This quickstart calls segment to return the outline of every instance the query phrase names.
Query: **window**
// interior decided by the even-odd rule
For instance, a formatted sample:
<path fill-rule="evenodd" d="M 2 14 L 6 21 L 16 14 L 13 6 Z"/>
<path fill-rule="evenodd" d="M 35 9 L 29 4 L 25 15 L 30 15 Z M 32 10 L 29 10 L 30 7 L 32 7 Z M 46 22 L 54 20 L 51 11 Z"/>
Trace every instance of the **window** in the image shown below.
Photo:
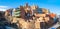
<path fill-rule="evenodd" d="M 38 12 L 36 13 L 40 13 L 38 14 L 42 13 L 42 9 L 40 8 L 39 7 L 36 11 Z"/>

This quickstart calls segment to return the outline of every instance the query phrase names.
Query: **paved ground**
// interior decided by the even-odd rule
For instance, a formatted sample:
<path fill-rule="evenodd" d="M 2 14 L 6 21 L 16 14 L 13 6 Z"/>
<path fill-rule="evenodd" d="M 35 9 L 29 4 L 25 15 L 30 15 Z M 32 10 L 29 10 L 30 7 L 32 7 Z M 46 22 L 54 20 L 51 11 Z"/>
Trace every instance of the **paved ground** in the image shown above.
<path fill-rule="evenodd" d="M 56 24 L 49 28 L 49 29 L 54 28 L 58 28 L 60 25 L 58 21 Z"/>

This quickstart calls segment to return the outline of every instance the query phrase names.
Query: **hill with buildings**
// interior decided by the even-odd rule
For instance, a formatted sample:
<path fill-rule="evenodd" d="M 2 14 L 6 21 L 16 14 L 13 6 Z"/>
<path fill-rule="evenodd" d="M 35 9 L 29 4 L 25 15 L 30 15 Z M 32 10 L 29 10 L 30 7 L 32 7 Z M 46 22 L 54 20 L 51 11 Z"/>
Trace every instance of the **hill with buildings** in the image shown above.
<path fill-rule="evenodd" d="M 29 6 L 27 2 L 25 6 L 21 6 L 17 8 L 7 9 L 3 15 L 4 15 L 8 23 L 9 22 L 11 24 L 14 24 L 18 26 L 18 28 L 27 29 L 38 29 L 36 28 L 41 29 L 47 29 L 52 26 L 58 22 L 57 20 L 58 20 L 56 16 L 56 14 L 52 13 L 47 9 L 43 8 L 39 8 L 39 7 L 35 5 Z M 12 26 L 13 26 L 14 25 L 12 25 Z"/>

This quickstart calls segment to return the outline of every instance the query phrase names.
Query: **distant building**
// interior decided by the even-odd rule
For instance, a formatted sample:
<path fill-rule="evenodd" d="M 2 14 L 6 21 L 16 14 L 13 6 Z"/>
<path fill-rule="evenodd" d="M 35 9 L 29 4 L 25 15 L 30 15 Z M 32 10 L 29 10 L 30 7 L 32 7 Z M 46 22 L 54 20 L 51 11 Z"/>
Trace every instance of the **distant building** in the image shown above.
<path fill-rule="evenodd" d="M 11 8 L 9 9 L 10 13 L 10 16 L 12 16 L 13 12 L 13 8 Z"/>
<path fill-rule="evenodd" d="M 21 14 L 21 18 L 25 18 L 25 11 L 23 6 L 20 6 Z"/>
<path fill-rule="evenodd" d="M 8 10 L 5 11 L 5 16 L 10 16 L 10 11 Z"/>
<path fill-rule="evenodd" d="M 4 11 L 0 11 L 0 18 L 3 17 L 4 17 L 5 12 Z"/>
<path fill-rule="evenodd" d="M 59 16 L 59 23 L 60 21 L 60 14 Z"/>
<path fill-rule="evenodd" d="M 20 17 L 20 11 L 21 13 L 20 8 L 15 8 L 13 12 L 13 15 L 16 17 Z"/>

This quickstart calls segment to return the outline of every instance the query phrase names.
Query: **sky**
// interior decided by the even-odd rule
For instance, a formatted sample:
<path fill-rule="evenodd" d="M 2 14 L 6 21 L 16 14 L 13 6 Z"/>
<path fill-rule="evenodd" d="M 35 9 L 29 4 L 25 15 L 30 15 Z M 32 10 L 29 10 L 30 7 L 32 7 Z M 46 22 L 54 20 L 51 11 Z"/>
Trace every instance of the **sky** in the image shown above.
<path fill-rule="evenodd" d="M 59 15 L 60 13 L 60 0 L 0 0 L 0 11 L 4 11 L 10 8 L 16 8 L 20 6 L 20 5 L 24 6 L 25 4 L 26 3 L 27 3 L 31 6 L 34 4 L 39 6 L 41 8 L 45 8 L 50 10 L 50 12 L 54 13 Z"/>

